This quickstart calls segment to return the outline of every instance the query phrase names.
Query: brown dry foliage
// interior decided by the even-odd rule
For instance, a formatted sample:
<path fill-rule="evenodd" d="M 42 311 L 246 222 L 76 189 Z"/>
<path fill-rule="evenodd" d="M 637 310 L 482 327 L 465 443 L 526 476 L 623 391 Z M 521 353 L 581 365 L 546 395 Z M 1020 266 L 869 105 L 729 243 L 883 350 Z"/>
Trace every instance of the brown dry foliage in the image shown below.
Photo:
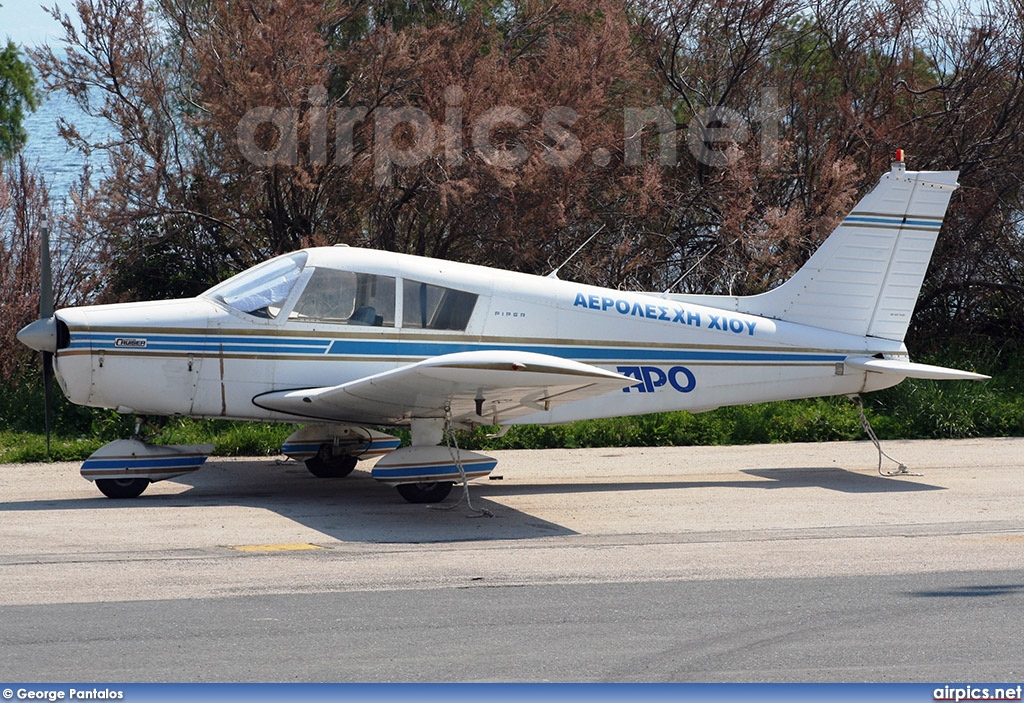
<path fill-rule="evenodd" d="M 0 161 L 0 351 L 0 381 L 9 382 L 25 374 L 29 365 L 33 364 L 36 355 L 15 340 L 15 335 L 20 329 L 40 316 L 40 224 L 44 214 L 49 215 L 51 261 L 54 302 L 57 307 L 80 304 L 90 299 L 96 280 L 94 264 L 97 253 L 88 240 L 80 236 L 82 222 L 74 204 L 63 212 L 51 213 L 47 184 L 21 157 L 11 161 Z"/>
<path fill-rule="evenodd" d="M 78 0 L 82 33 L 65 17 L 66 58 L 45 50 L 35 56 L 46 86 L 71 93 L 85 110 L 109 119 L 115 138 L 93 145 L 66 124 L 64 134 L 74 146 L 107 154 L 111 168 L 83 198 L 76 227 L 102 238 L 109 296 L 184 295 L 272 254 L 312 243 L 345 242 L 545 273 L 594 233 L 600 234 L 561 274 L 608 286 L 747 294 L 772 288 L 791 274 L 884 169 L 896 147 L 907 150 L 910 168 L 960 169 L 963 188 L 954 201 L 923 296 L 919 318 L 934 330 L 965 325 L 1020 332 L 1024 142 L 1024 14 L 1015 0 L 991 0 L 985 12 L 933 0 L 850 0 L 804 3 L 793 0 L 514 0 L 509 3 L 257 0 L 241 5 L 213 0 Z M 289 110 L 297 145 L 295 163 L 256 164 L 239 149 L 239 126 L 252 109 Z M 625 135 L 625 109 L 661 108 L 662 124 L 646 124 L 638 135 Z M 264 124 L 257 140 L 268 149 L 284 135 Z M 641 163 L 628 162 L 627 137 L 641 138 Z M 392 118 L 413 115 L 429 120 L 431 131 Z M 677 145 L 671 161 L 657 147 L 666 136 Z M 479 148 L 479 124 L 493 149 Z M 339 121 L 351 118 L 350 146 Z M 382 142 L 398 162 L 382 162 Z"/>

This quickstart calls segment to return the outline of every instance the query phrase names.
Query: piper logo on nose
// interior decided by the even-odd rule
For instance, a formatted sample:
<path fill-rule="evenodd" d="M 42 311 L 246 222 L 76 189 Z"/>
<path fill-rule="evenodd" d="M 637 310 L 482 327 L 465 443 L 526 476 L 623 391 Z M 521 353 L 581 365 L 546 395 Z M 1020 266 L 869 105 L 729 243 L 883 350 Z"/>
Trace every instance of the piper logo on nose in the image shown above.
<path fill-rule="evenodd" d="M 622 390 L 627 393 L 633 390 L 643 393 L 651 393 L 667 384 L 679 393 L 687 393 L 693 391 L 696 385 L 696 378 L 689 369 L 683 366 L 673 366 L 666 370 L 655 366 L 617 366 L 618 372 L 628 377 L 637 379 L 639 383 Z"/>

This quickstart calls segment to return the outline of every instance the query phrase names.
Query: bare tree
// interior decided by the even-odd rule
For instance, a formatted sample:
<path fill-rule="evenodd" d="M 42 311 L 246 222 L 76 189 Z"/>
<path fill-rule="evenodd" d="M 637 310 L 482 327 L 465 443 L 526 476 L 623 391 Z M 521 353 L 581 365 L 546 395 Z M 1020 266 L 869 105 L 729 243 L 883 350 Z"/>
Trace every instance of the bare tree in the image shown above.
<path fill-rule="evenodd" d="M 47 218 L 51 234 L 50 242 L 55 305 L 59 307 L 80 304 L 90 300 L 96 283 L 96 252 L 88 237 L 81 236 L 80 215 L 74 199 L 69 207 L 55 212 L 51 211 L 49 189 L 42 176 L 27 164 L 23 157 L 0 163 L 0 289 L 0 381 L 9 382 L 18 378 L 32 362 L 33 352 L 15 341 L 15 335 L 21 328 L 40 317 L 40 275 L 41 227 L 43 219 Z"/>

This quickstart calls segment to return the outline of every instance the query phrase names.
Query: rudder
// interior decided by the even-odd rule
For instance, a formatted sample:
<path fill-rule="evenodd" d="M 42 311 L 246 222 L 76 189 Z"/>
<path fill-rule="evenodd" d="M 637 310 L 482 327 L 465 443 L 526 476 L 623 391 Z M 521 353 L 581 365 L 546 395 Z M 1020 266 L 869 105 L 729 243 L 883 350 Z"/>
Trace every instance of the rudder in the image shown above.
<path fill-rule="evenodd" d="M 956 188 L 958 172 L 908 172 L 902 162 L 896 162 L 872 191 L 868 193 L 791 279 L 777 288 L 759 295 L 743 297 L 679 295 L 672 298 L 734 309 L 738 311 L 845 333 L 903 341 L 950 198 Z"/>

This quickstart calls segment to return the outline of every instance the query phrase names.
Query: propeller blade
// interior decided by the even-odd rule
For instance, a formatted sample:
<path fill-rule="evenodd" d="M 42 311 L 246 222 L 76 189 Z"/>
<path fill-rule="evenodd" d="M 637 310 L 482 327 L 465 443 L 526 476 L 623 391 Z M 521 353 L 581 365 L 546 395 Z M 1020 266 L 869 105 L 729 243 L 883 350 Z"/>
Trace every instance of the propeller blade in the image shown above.
<path fill-rule="evenodd" d="M 51 458 L 50 448 L 51 438 L 51 416 L 52 390 L 54 373 L 53 366 L 53 353 L 43 351 L 42 355 L 44 387 L 44 416 L 46 440 L 46 456 L 49 461 Z"/>
<path fill-rule="evenodd" d="M 52 271 L 50 249 L 50 232 L 48 215 L 44 212 L 41 219 L 40 228 L 40 320 L 48 320 L 54 316 L 54 298 L 52 280 Z M 46 458 L 50 461 L 52 387 L 52 382 L 54 374 L 53 363 L 54 352 L 50 351 L 43 351 L 41 355 L 43 367 L 44 389 L 44 418 L 46 438 Z"/>
<path fill-rule="evenodd" d="M 40 276 L 40 319 L 46 319 L 54 315 L 54 297 L 53 293 L 51 260 L 49 242 L 50 229 L 48 216 L 45 212 L 41 218 L 40 227 L 41 240 L 40 245 L 40 265 L 41 269 Z"/>

